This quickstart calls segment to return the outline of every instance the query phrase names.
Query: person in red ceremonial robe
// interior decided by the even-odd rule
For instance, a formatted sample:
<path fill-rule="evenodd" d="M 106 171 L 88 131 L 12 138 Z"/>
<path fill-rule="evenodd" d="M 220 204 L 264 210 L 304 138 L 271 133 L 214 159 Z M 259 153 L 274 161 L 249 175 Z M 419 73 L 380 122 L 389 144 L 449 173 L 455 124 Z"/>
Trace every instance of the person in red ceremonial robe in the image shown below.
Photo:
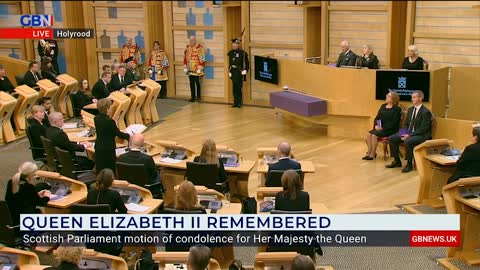
<path fill-rule="evenodd" d="M 120 63 L 124 63 L 127 58 L 133 57 L 134 60 L 133 60 L 136 65 L 139 65 L 140 53 L 140 49 L 137 45 L 133 45 L 133 41 L 131 37 L 127 38 L 127 43 L 123 45 L 120 54 Z"/>
<path fill-rule="evenodd" d="M 164 50 L 160 49 L 160 45 L 158 41 L 153 42 L 154 50 L 151 52 L 149 64 L 149 70 L 150 78 L 154 80 L 161 85 L 161 88 L 159 98 L 166 98 L 166 85 L 167 87 L 166 81 L 168 80 L 167 71 L 169 64 L 166 54 Z"/>
<path fill-rule="evenodd" d="M 184 54 L 184 71 L 189 78 L 190 83 L 191 97 L 190 102 L 201 101 L 201 90 L 200 79 L 204 74 L 204 69 L 206 61 L 206 57 L 204 47 L 198 43 L 195 36 L 190 36 L 189 40 L 189 44 L 187 44 Z"/>

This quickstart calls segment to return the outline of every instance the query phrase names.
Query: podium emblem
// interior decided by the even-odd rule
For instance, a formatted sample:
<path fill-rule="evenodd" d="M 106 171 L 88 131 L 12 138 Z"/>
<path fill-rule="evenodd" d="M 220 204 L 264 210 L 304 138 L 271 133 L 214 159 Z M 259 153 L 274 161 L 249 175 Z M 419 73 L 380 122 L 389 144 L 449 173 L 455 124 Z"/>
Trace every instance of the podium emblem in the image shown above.
<path fill-rule="evenodd" d="M 407 78 L 405 77 L 398 77 L 398 88 L 406 88 L 407 86 Z"/>

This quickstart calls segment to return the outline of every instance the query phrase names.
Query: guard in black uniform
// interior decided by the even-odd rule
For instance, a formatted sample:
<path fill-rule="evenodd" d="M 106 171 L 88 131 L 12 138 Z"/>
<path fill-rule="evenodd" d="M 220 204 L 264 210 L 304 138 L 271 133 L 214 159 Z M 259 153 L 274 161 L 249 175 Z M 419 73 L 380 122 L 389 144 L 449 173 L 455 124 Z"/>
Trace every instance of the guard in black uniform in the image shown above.
<path fill-rule="evenodd" d="M 242 88 L 243 80 L 246 80 L 246 75 L 249 69 L 249 61 L 247 52 L 240 49 L 241 39 L 239 38 L 232 39 L 233 44 L 232 45 L 233 49 L 228 52 L 229 62 L 229 76 L 232 81 L 233 85 L 233 89 L 234 103 L 232 107 L 242 108 Z"/>

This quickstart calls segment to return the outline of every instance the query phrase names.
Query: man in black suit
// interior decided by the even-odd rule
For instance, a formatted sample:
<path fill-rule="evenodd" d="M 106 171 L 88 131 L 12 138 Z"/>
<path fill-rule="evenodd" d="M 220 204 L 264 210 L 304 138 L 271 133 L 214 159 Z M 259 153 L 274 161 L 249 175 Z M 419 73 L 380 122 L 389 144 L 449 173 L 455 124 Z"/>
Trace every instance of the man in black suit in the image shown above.
<path fill-rule="evenodd" d="M 98 80 L 94 85 L 92 89 L 92 95 L 98 100 L 108 97 L 110 94 L 110 87 L 109 83 L 110 83 L 112 77 L 110 73 L 108 72 L 103 72 L 102 75 L 101 79 Z"/>
<path fill-rule="evenodd" d="M 156 183 L 160 181 L 159 174 L 154 162 L 153 158 L 149 155 L 142 152 L 144 141 L 144 136 L 141 134 L 135 134 L 130 137 L 130 151 L 127 152 L 119 157 L 116 161 L 129 164 L 140 164 L 144 165 L 145 169 L 146 169 L 149 176 L 150 184 Z"/>
<path fill-rule="evenodd" d="M 413 167 L 412 161 L 413 159 L 413 148 L 423 142 L 432 138 L 432 124 L 433 116 L 429 109 L 422 105 L 424 94 L 422 91 L 418 90 L 413 92 L 412 97 L 413 106 L 408 109 L 406 122 L 403 128 L 399 132 L 389 137 L 389 143 L 392 157 L 394 157 L 394 161 L 390 164 L 385 166 L 388 168 L 403 167 L 399 155 L 399 145 L 403 142 L 405 146 L 405 158 L 407 161 L 407 165 L 402 170 L 403 173 L 412 171 Z"/>
<path fill-rule="evenodd" d="M 462 178 L 475 177 L 480 176 L 480 125 L 476 124 L 473 128 L 472 133 L 472 144 L 468 145 L 464 150 L 462 154 L 456 163 L 456 169 L 452 176 L 449 178 L 448 183 L 451 183 L 458 180 Z"/>
<path fill-rule="evenodd" d="M 289 143 L 285 142 L 282 142 L 278 145 L 277 150 L 277 154 L 279 158 L 278 162 L 271 164 L 270 164 L 268 169 L 269 171 L 274 170 L 299 170 L 301 169 L 301 164 L 291 158 L 291 147 Z"/>
<path fill-rule="evenodd" d="M 134 82 L 132 76 L 126 73 L 126 69 L 125 65 L 121 65 L 119 68 L 118 73 L 112 76 L 111 84 L 111 91 L 119 91 L 123 93 L 126 92 L 126 87 Z"/>
<path fill-rule="evenodd" d="M 29 64 L 29 69 L 24 75 L 24 84 L 32 88 L 34 88 L 37 90 L 39 89 L 36 83 L 40 80 L 42 80 L 43 79 L 39 72 L 39 63 L 36 61 L 31 61 Z"/>
<path fill-rule="evenodd" d="M 340 53 L 336 64 L 336 67 L 347 66 L 354 66 L 357 58 L 357 56 L 350 50 L 349 45 L 349 41 L 345 40 L 341 42 L 341 47 L 342 53 Z"/>
<path fill-rule="evenodd" d="M 139 75 L 136 70 L 136 65 L 134 61 L 134 57 L 130 57 L 125 60 L 126 70 L 126 77 L 130 77 L 132 80 L 132 82 L 138 81 L 139 79 Z"/>
<path fill-rule="evenodd" d="M 42 123 L 46 128 L 50 127 L 50 123 L 48 118 L 50 113 L 53 112 L 52 102 L 51 97 L 45 96 L 43 97 L 38 99 L 37 104 L 44 107 L 45 108 L 45 112 L 44 110 L 45 117 L 43 118 Z"/>
<path fill-rule="evenodd" d="M 91 147 L 92 143 L 88 142 L 76 143 L 69 140 L 68 136 L 62 129 L 64 122 L 63 115 L 58 112 L 53 112 L 49 114 L 50 127 L 47 128 L 46 135 L 49 140 L 51 140 L 54 147 L 57 147 L 63 150 L 69 151 L 74 158 L 80 170 L 89 170 L 93 168 L 93 162 L 87 158 L 83 156 L 76 156 L 75 152 L 84 152 L 86 148 Z"/>

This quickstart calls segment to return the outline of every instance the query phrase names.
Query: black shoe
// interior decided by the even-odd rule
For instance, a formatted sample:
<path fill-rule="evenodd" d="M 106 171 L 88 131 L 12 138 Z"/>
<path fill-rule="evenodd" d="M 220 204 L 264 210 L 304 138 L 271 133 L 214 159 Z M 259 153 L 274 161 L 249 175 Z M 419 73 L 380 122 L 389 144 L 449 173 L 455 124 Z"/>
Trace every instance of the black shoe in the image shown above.
<path fill-rule="evenodd" d="M 391 168 L 402 167 L 402 166 L 401 162 L 394 161 L 390 164 L 385 166 L 387 168 Z"/>
<path fill-rule="evenodd" d="M 238 106 L 235 104 L 231 106 L 233 107 L 231 108 L 234 108 Z"/>
<path fill-rule="evenodd" d="M 242 105 L 239 105 L 236 107 L 241 108 L 242 108 Z"/>
<path fill-rule="evenodd" d="M 413 170 L 413 166 L 411 165 L 407 165 L 402 169 L 402 173 L 407 173 Z"/>
<path fill-rule="evenodd" d="M 195 102 L 196 99 L 194 98 L 192 98 L 188 101 L 191 102 Z"/>
<path fill-rule="evenodd" d="M 361 159 L 363 160 L 365 160 L 370 156 L 366 155 Z"/>
<path fill-rule="evenodd" d="M 368 156 L 364 159 L 367 160 L 373 160 L 376 158 Z"/>

